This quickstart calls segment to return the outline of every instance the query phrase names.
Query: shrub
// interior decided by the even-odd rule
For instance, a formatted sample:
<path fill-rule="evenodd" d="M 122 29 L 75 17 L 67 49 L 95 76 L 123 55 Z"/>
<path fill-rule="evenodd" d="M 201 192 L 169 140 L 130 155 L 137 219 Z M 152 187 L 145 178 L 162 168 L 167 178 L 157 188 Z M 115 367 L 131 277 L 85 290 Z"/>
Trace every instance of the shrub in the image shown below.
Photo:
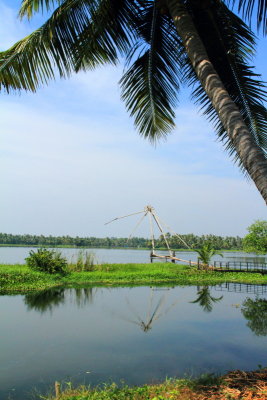
<path fill-rule="evenodd" d="M 62 256 L 60 252 L 55 252 L 57 251 L 41 248 L 35 252 L 32 250 L 30 251 L 29 256 L 25 260 L 30 269 L 51 274 L 61 273 L 60 274 L 66 273 L 67 263 L 66 259 Z"/>

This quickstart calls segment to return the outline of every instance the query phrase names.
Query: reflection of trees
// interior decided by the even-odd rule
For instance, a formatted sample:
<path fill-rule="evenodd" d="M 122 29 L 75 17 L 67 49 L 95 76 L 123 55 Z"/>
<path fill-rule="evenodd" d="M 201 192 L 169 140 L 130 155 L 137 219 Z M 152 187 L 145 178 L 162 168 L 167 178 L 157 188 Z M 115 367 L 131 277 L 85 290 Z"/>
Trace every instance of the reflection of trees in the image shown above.
<path fill-rule="evenodd" d="M 28 294 L 24 296 L 24 301 L 27 306 L 29 310 L 34 310 L 39 312 L 44 313 L 48 311 L 52 312 L 54 308 L 65 302 L 65 291 L 67 290 L 70 294 L 74 301 L 77 306 L 82 308 L 88 304 L 92 304 L 94 295 L 97 289 L 93 288 L 77 288 L 73 289 L 57 288 L 53 288 L 36 293 L 32 294 Z"/>
<path fill-rule="evenodd" d="M 190 302 L 193 303 L 198 303 L 203 309 L 203 311 L 207 312 L 211 312 L 213 308 L 213 303 L 220 302 L 218 301 L 222 300 L 223 296 L 218 297 L 214 297 L 210 294 L 210 290 L 208 286 L 204 286 L 202 287 L 198 287 L 197 296 L 198 296 L 196 300 Z"/>
<path fill-rule="evenodd" d="M 93 302 L 94 296 L 97 290 L 97 288 L 94 288 L 91 287 L 87 288 L 80 288 L 70 289 L 71 293 L 74 293 L 74 297 L 76 305 L 81 308 L 87 305 L 88 304 L 92 304 Z"/>
<path fill-rule="evenodd" d="M 60 304 L 63 304 L 65 300 L 64 291 L 66 290 L 63 288 L 55 288 L 57 289 L 52 288 L 54 289 L 45 290 L 37 293 L 25 295 L 24 300 L 25 304 L 26 304 L 28 309 L 37 311 L 41 313 L 44 313 L 48 311 L 52 312 L 53 309 Z"/>
<path fill-rule="evenodd" d="M 255 300 L 248 298 L 243 302 L 241 310 L 243 315 L 248 321 L 247 326 L 258 336 L 267 336 L 267 299 L 263 299 L 257 298 Z"/>

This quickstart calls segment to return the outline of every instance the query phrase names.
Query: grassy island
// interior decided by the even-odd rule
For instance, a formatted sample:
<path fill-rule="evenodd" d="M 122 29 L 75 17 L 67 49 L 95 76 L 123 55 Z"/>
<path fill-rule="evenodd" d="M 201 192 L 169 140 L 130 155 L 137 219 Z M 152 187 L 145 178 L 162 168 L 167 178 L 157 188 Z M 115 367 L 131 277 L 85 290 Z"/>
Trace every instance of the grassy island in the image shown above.
<path fill-rule="evenodd" d="M 70 272 L 63 275 L 57 274 L 49 274 L 30 270 L 26 265 L 0 265 L 0 293 L 4 294 L 21 293 L 31 291 L 42 290 L 58 286 L 70 287 L 81 286 L 123 286 L 158 285 L 213 285 L 228 282 L 234 282 L 256 284 L 267 284 L 267 275 L 262 275 L 257 273 L 235 272 L 228 272 L 200 271 L 195 268 L 187 266 L 169 263 L 155 263 L 151 264 L 106 264 L 94 266 L 93 271 L 81 272 Z"/>

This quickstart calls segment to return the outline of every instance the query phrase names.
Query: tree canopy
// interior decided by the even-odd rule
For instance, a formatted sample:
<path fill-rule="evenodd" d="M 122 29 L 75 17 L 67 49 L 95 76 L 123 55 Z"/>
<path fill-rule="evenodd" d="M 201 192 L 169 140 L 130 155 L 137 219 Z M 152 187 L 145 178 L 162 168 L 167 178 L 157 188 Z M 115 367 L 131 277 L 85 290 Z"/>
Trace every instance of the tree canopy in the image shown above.
<path fill-rule="evenodd" d="M 247 228 L 249 232 L 244 238 L 243 241 L 243 247 L 245 251 L 249 252 L 253 252 L 261 254 L 266 254 L 267 252 L 267 221 L 265 220 L 257 220 Z"/>

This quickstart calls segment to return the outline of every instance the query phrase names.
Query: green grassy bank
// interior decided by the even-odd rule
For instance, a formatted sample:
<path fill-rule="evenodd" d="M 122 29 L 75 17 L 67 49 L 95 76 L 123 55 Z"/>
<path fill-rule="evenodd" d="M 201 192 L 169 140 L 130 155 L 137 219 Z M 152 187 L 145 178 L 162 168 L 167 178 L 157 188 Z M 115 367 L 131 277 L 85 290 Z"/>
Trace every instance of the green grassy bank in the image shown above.
<path fill-rule="evenodd" d="M 83 272 L 70 272 L 65 275 L 51 275 L 44 273 L 31 271 L 26 265 L 0 265 L 0 293 L 21 293 L 31 291 L 42 290 L 58 286 L 63 286 L 74 287 L 78 285 L 89 286 L 123 286 L 146 285 L 212 285 L 227 282 L 232 282 L 262 284 L 267 284 L 267 275 L 241 272 L 227 273 L 208 271 L 199 271 L 192 267 L 168 263 L 153 263 L 151 264 L 105 264 L 95 266 L 93 271 Z"/>
<path fill-rule="evenodd" d="M 103 385 L 102 388 L 90 388 L 84 386 L 74 389 L 69 386 L 55 397 L 53 395 L 41 398 L 48 400 L 150 400 L 231 400 L 266 400 L 267 396 L 267 368 L 250 372 L 240 371 L 232 371 L 223 376 L 219 377 L 212 375 L 205 375 L 197 379 L 167 379 L 165 382 L 157 384 L 131 387 L 127 386 L 118 387 L 114 384 L 110 385 Z"/>

